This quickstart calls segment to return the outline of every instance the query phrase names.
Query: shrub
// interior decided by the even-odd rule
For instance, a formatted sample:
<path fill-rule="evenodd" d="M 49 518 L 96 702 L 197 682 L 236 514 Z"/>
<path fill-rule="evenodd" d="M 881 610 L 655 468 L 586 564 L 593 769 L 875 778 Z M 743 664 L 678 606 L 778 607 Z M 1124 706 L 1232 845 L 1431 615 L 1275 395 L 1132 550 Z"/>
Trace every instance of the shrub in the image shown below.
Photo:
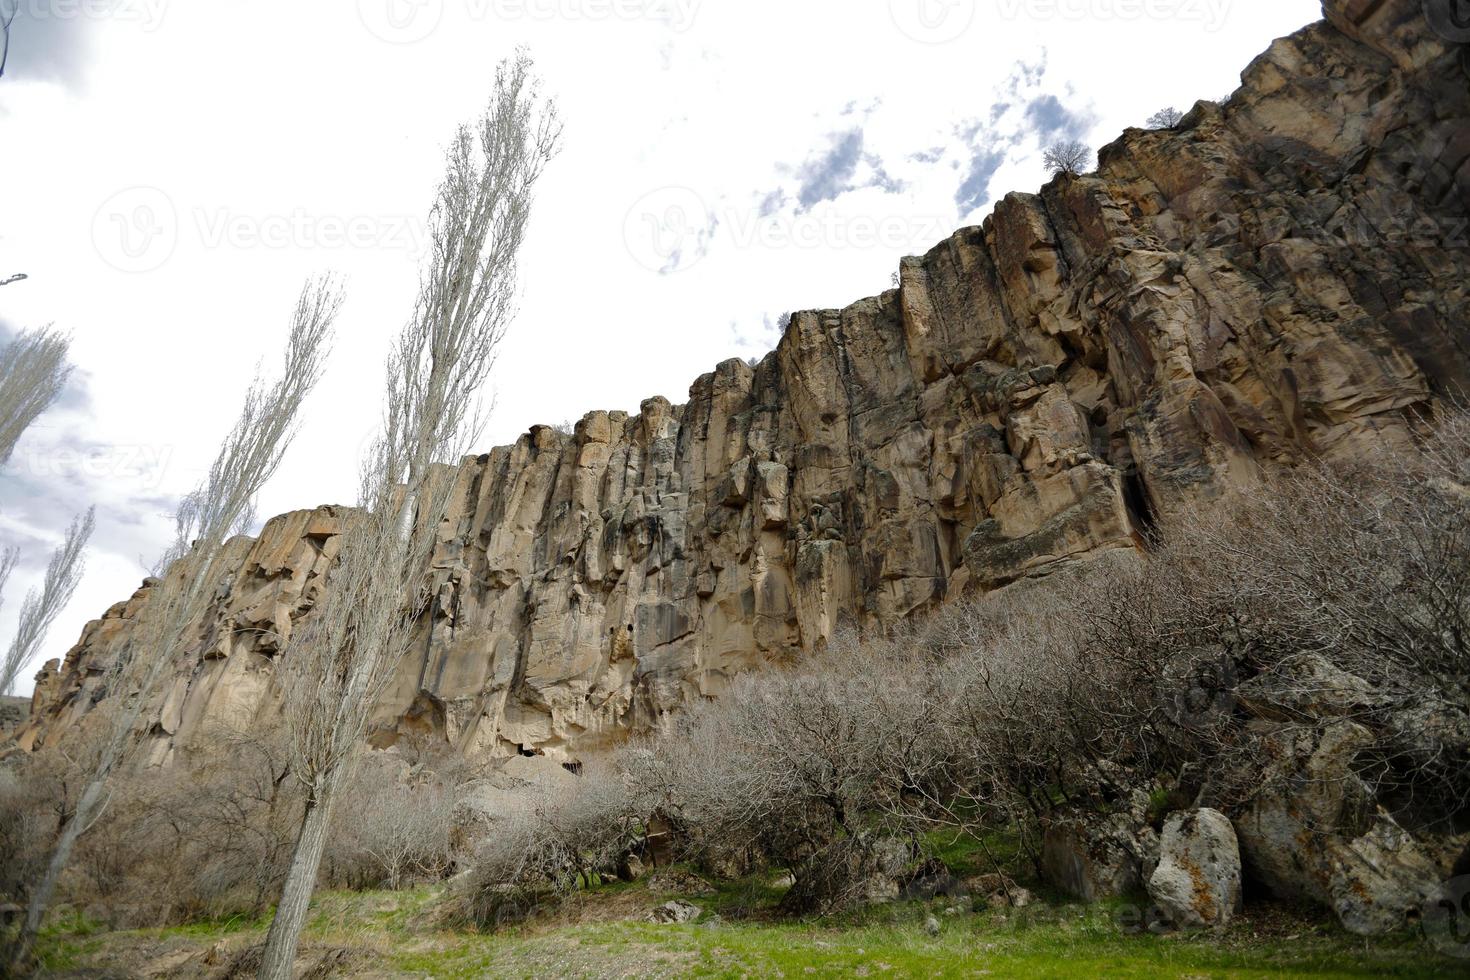
<path fill-rule="evenodd" d="M 411 775 L 406 765 L 393 757 L 364 759 L 338 803 L 324 863 L 329 882 L 352 888 L 382 887 L 395 890 L 416 882 L 441 880 L 457 864 L 456 819 L 458 808 L 458 782 L 431 771 Z"/>
<path fill-rule="evenodd" d="M 523 919 L 540 906 L 556 903 L 579 888 L 589 887 L 615 873 L 620 858 L 634 848 L 642 836 L 645 807 L 626 770 L 613 759 L 588 761 L 579 774 L 558 782 L 527 786 L 502 798 L 508 803 L 487 816 L 473 860 L 473 869 L 457 890 L 456 902 L 460 915 L 485 928 Z"/>
<path fill-rule="evenodd" d="M 1273 767 L 1245 691 L 1281 702 L 1273 711 L 1299 730 L 1327 726 L 1349 711 L 1375 742 L 1359 759 L 1360 776 L 1408 828 L 1443 834 L 1462 829 L 1470 799 L 1470 418 L 1461 412 L 1445 418 L 1413 448 L 1346 462 L 1311 460 L 1210 501 L 1161 514 L 1147 553 L 1132 561 L 1088 563 L 940 609 L 925 620 L 850 638 L 794 667 L 739 677 L 721 700 L 700 705 L 647 747 L 638 778 L 679 832 L 683 856 L 716 867 L 729 852 L 754 852 L 796 875 L 787 905 L 792 911 L 828 911 L 863 896 L 872 875 L 892 873 L 891 844 L 941 826 L 961 830 L 982 846 L 997 828 L 1015 834 L 1038 867 L 1041 831 L 1061 810 L 1113 814 L 1150 799 L 1193 799 L 1206 790 L 1216 806 L 1245 806 Z M 1305 681 L 1299 677 L 1304 660 L 1324 665 Z"/>

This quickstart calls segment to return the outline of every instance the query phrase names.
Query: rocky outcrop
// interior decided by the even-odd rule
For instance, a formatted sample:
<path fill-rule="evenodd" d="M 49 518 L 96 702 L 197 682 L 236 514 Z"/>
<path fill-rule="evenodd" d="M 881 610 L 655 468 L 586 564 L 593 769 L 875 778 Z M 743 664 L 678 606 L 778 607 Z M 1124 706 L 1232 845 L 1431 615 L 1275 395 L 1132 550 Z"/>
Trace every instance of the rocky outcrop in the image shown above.
<path fill-rule="evenodd" d="M 1154 515 L 1312 453 L 1342 455 L 1405 443 L 1442 393 L 1470 388 L 1466 204 L 1470 196 L 1470 93 L 1456 47 L 1427 28 L 1418 0 L 1331 0 L 1325 21 L 1277 42 L 1250 66 L 1229 104 L 1200 103 L 1172 130 L 1131 130 L 1101 151 L 1099 172 L 1004 198 L 982 226 L 961 229 L 926 255 L 903 260 L 897 288 L 839 310 L 796 313 L 777 348 L 754 367 L 732 359 L 694 382 L 683 405 L 651 397 L 637 415 L 594 411 L 567 434 L 545 426 L 456 468 L 457 493 L 431 570 L 434 605 L 382 710 L 377 745 L 404 737 L 444 739 L 475 758 L 536 752 L 567 760 L 723 690 L 733 675 L 822 646 L 841 623 L 890 623 L 971 589 L 988 589 L 1110 552 L 1134 549 Z M 159 700 L 150 732 L 158 762 L 206 737 L 212 724 L 252 724 L 270 717 L 272 666 L 332 558 L 336 511 L 328 507 L 274 519 L 258 540 L 231 543 L 237 558 Z M 102 667 L 125 646 L 146 587 L 92 624 L 46 684 L 22 744 L 62 740 L 101 696 Z"/>

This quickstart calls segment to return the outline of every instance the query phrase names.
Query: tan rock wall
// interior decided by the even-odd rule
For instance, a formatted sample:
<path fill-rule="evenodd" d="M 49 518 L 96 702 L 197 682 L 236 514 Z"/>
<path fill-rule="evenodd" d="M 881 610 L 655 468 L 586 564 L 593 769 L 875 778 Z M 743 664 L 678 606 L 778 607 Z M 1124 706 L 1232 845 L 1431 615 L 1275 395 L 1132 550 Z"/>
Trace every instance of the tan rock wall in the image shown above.
<path fill-rule="evenodd" d="M 651 397 L 637 414 L 592 412 L 567 436 L 544 426 L 451 472 L 457 489 L 432 572 L 436 600 L 381 714 L 385 725 L 410 708 L 472 757 L 536 751 L 562 758 L 649 727 L 686 702 L 719 695 L 732 676 L 819 647 L 843 624 L 893 622 L 970 588 L 991 588 L 1111 550 L 1134 548 L 1148 516 L 1312 454 L 1343 455 L 1403 443 L 1444 394 L 1469 388 L 1470 90 L 1457 51 L 1426 29 L 1417 0 L 1333 1 L 1324 22 L 1277 42 L 1244 72 L 1242 89 L 1226 107 L 1201 102 L 1174 131 L 1131 130 L 1101 151 L 1099 173 L 1004 198 L 989 219 L 902 263 L 899 288 L 842 309 L 797 313 L 777 348 L 754 368 L 732 359 L 694 382 L 683 405 Z M 197 743 L 214 723 L 270 723 L 272 662 L 332 561 L 336 510 L 327 508 L 277 517 L 256 542 L 234 542 L 240 561 L 158 703 L 154 759 Z M 46 674 L 25 745 L 61 739 L 91 708 L 102 668 L 124 643 L 146 587 L 87 628 L 60 668 Z"/>

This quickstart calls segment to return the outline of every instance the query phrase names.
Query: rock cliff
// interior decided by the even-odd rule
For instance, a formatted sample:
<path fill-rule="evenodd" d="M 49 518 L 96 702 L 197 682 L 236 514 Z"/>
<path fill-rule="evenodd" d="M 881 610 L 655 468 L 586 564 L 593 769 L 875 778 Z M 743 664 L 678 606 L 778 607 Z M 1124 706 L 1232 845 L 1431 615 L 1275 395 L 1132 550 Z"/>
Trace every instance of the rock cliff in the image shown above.
<path fill-rule="evenodd" d="M 446 739 L 474 758 L 532 752 L 565 759 L 652 724 L 691 699 L 717 697 L 732 676 L 820 646 L 843 624 L 890 623 L 970 589 L 990 589 L 1138 543 L 1154 514 L 1312 453 L 1339 455 L 1406 442 L 1443 395 L 1470 389 L 1470 88 L 1462 48 L 1429 27 L 1419 0 L 1328 0 L 1324 21 L 1275 43 L 1246 70 L 1228 104 L 1199 103 L 1174 130 L 1131 130 L 1101 151 L 1098 172 L 1004 198 L 988 219 L 901 263 L 899 287 L 843 309 L 797 313 L 775 350 L 754 367 L 732 359 L 694 382 L 683 405 L 651 397 L 636 415 L 594 411 L 567 434 L 545 426 L 456 468 L 457 490 L 431 573 L 437 598 L 381 714 L 378 745 L 408 736 Z M 206 737 L 212 725 L 269 723 L 272 664 L 331 564 L 339 510 L 327 507 L 274 518 L 258 539 L 231 542 L 233 568 L 158 701 L 151 737 L 158 762 Z M 148 599 L 149 584 L 89 625 L 64 662 L 42 671 L 23 747 L 64 738 L 96 701 L 102 668 L 127 643 L 132 619 Z"/>

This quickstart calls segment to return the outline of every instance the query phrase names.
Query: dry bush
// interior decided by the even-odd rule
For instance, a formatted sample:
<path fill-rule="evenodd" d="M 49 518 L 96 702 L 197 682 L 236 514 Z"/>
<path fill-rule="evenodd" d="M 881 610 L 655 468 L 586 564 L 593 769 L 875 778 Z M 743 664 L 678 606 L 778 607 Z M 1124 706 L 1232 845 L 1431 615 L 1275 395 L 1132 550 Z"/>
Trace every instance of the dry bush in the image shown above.
<path fill-rule="evenodd" d="M 291 841 L 291 815 L 300 811 L 299 793 L 285 776 L 283 748 L 261 737 L 216 736 L 205 761 L 181 762 L 169 769 L 139 771 L 115 783 L 76 848 L 66 874 L 58 882 L 57 897 L 119 927 L 157 926 L 263 912 L 283 875 Z M 0 896 L 23 902 L 45 870 L 47 857 L 58 835 L 76 819 L 77 801 L 92 772 L 85 744 L 73 746 L 72 758 L 53 749 L 9 759 L 0 776 Z"/>
<path fill-rule="evenodd" d="M 1152 552 L 1133 571 L 1078 577 L 1043 609 L 1023 610 L 1001 598 L 1004 623 L 973 627 L 973 651 L 950 661 L 971 675 L 952 687 L 973 692 L 950 717 L 963 717 L 958 744 L 969 749 L 954 791 L 957 798 L 1012 799 L 1011 816 L 1028 811 L 1039 821 L 1056 804 L 1106 810 L 1131 790 L 1170 789 L 1188 799 L 1207 789 L 1217 806 L 1243 805 L 1272 769 L 1250 702 L 1270 701 L 1274 725 L 1310 730 L 1350 717 L 1371 732 L 1376 746 L 1359 758 L 1360 774 L 1407 825 L 1436 832 L 1463 829 L 1470 793 L 1470 423 L 1458 413 L 1445 417 L 1414 454 L 1378 454 L 1346 463 L 1310 462 L 1204 507 L 1181 510 L 1162 519 Z"/>
<path fill-rule="evenodd" d="M 407 765 L 391 756 L 371 759 L 361 765 L 343 791 L 343 802 L 337 811 L 324 860 L 323 879 L 334 886 L 360 889 L 381 887 L 395 890 L 415 883 L 442 880 L 458 863 L 457 824 L 459 781 L 453 776 L 423 770 L 412 776 Z"/>
<path fill-rule="evenodd" d="M 300 792 L 289 777 L 284 746 L 275 738 L 220 734 L 201 759 L 183 761 L 168 769 L 140 772 L 116 785 L 106 804 L 106 818 L 80 839 L 66 895 L 117 924 L 151 926 L 261 914 L 283 878 L 292 842 L 292 822 L 301 810 Z"/>
<path fill-rule="evenodd" d="M 1276 477 L 1257 492 L 1236 494 L 1211 519 L 1178 521 L 1167 544 L 1167 562 L 1181 573 L 1194 573 L 1180 591 L 1173 629 L 1207 641 L 1223 653 L 1231 686 L 1248 683 L 1285 707 L 1293 724 L 1315 728 L 1332 717 L 1350 717 L 1372 732 L 1377 744 L 1363 759 L 1361 776 L 1409 823 L 1442 832 L 1463 821 L 1470 804 L 1470 489 L 1470 417 L 1456 411 L 1442 419 L 1414 454 L 1381 453 L 1345 463 L 1308 465 Z M 1206 753 L 1259 751 L 1238 725 L 1204 731 Z M 1254 787 L 1247 770 L 1236 792 L 1247 793 Z M 1120 649 L 1123 637 L 1114 635 L 1109 647 Z"/>
<path fill-rule="evenodd" d="M 574 780 L 527 787 L 510 798 L 515 802 L 490 816 L 473 859 L 473 870 L 458 889 L 457 902 L 461 916 L 485 928 L 521 920 L 539 907 L 554 903 L 615 873 L 620 860 L 636 846 L 642 837 L 647 800 L 618 759 L 589 760 Z"/>
<path fill-rule="evenodd" d="M 22 903 L 28 899 L 30 886 L 44 870 L 47 846 L 52 839 L 58 819 L 59 785 L 47 768 L 47 758 L 10 759 L 0 770 L 0 901 Z"/>
<path fill-rule="evenodd" d="M 933 700 L 941 695 L 942 676 L 922 663 L 901 664 L 892 648 L 853 641 L 834 644 L 832 651 L 796 668 L 740 677 L 720 701 L 701 705 L 681 722 L 676 732 L 652 743 L 655 760 L 643 778 L 653 788 L 661 813 L 676 826 L 684 856 L 712 869 L 749 864 L 746 854 L 790 870 L 797 880 L 787 899 L 792 911 L 829 911 L 864 896 L 874 876 L 896 874 L 906 825 L 891 818 L 918 787 L 932 781 L 940 764 Z"/>

